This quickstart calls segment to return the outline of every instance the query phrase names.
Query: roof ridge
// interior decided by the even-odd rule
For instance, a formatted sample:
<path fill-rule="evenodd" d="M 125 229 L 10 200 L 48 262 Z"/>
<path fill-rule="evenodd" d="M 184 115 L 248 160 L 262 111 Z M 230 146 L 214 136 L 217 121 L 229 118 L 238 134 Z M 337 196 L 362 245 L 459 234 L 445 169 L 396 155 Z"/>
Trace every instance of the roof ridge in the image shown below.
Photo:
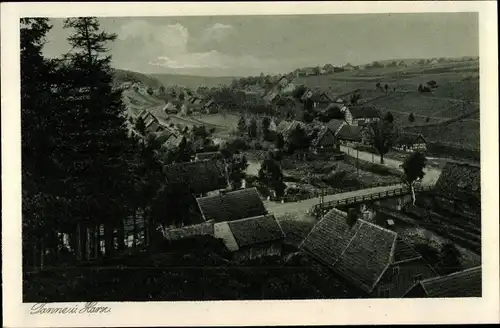
<path fill-rule="evenodd" d="M 453 277 L 457 276 L 461 274 L 473 271 L 480 269 L 482 269 L 482 266 L 475 266 L 477 267 L 468 268 L 457 272 L 453 272 L 453 273 L 441 276 L 434 277 L 426 279 L 427 280 L 422 280 L 421 283 L 425 283 L 430 282 L 437 280 Z"/>
<path fill-rule="evenodd" d="M 377 228 L 385 232 L 389 232 L 390 234 L 395 235 L 396 239 L 398 237 L 398 233 L 388 229 L 382 227 L 376 224 L 366 221 L 363 219 L 357 219 L 360 221 Z"/>
<path fill-rule="evenodd" d="M 364 222 L 363 222 L 358 226 L 357 230 L 353 235 L 344 249 L 339 256 L 331 266 L 332 266 L 332 268 L 336 265 L 338 261 L 344 254 L 354 239 L 355 237 L 358 233 L 363 225 Z"/>

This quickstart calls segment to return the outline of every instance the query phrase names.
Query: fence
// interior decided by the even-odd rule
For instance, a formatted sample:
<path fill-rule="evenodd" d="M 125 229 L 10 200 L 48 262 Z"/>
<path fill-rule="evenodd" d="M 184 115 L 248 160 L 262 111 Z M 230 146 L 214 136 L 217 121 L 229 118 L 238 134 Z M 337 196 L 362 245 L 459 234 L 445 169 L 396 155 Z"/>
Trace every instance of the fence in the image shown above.
<path fill-rule="evenodd" d="M 360 203 L 367 201 L 372 201 L 381 199 L 386 198 L 409 194 L 411 190 L 407 187 L 401 187 L 403 188 L 394 189 L 367 195 L 349 197 L 347 198 L 329 201 L 322 204 L 318 204 L 314 205 L 312 209 L 313 213 L 317 213 L 319 209 L 320 210 L 324 210 L 335 207 L 343 205 L 348 205 Z M 423 192 L 432 190 L 433 186 L 419 186 L 415 188 L 415 192 Z"/>

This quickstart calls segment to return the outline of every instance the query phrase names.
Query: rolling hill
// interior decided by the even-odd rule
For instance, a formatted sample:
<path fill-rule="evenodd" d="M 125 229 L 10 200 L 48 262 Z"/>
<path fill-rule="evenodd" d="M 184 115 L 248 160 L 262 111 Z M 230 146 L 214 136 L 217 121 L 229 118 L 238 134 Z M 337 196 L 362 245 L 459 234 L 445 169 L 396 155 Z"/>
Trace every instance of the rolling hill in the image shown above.
<path fill-rule="evenodd" d="M 397 122 L 404 126 L 415 125 L 419 127 L 409 129 L 422 133 L 429 141 L 444 141 L 442 136 L 446 135 L 445 141 L 472 149 L 479 149 L 479 60 L 469 60 L 458 62 L 448 62 L 433 64 L 376 68 L 354 71 L 339 72 L 327 75 L 300 77 L 294 79 L 294 84 L 303 84 L 312 89 L 322 90 L 335 97 L 341 95 L 346 98 L 355 91 L 361 95 L 360 103 L 376 105 L 384 113 L 390 111 Z M 418 86 L 432 80 L 436 81 L 439 86 L 428 93 L 422 93 L 417 91 Z M 444 122 L 457 117 L 463 117 L 452 124 L 435 124 Z M 388 86 L 388 93 L 375 87 L 377 83 Z M 416 120 L 412 124 L 407 120 L 410 113 L 414 114 Z M 420 127 L 427 124 L 431 124 L 427 127 Z"/>

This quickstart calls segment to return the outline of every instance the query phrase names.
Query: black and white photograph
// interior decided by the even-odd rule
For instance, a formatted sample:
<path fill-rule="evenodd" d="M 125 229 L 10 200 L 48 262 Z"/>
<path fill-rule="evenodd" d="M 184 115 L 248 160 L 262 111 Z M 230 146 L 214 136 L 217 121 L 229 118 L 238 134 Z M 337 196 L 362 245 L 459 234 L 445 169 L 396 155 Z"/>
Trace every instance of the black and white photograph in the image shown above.
<path fill-rule="evenodd" d="M 39 304 L 31 309 L 43 314 L 54 303 L 84 303 L 99 310 L 106 302 L 256 301 L 305 300 L 480 299 L 488 287 L 483 275 L 484 220 L 499 220 L 484 215 L 484 149 L 483 112 L 487 110 L 480 96 L 482 61 L 479 12 L 272 14 L 264 15 L 26 16 L 19 19 L 20 109 L 20 216 L 22 283 L 22 303 Z"/>

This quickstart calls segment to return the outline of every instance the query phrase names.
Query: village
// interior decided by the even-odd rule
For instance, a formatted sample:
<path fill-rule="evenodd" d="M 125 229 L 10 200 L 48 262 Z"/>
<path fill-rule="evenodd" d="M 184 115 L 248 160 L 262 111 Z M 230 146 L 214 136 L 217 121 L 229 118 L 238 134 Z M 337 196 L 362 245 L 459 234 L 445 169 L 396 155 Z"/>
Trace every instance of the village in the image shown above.
<path fill-rule="evenodd" d="M 68 108 L 80 116 L 60 113 L 65 133 L 57 125 L 45 132 L 46 126 L 33 121 L 41 137 L 52 132 L 62 143 L 46 165 L 60 171 L 50 177 L 57 187 L 52 187 L 41 174 L 39 184 L 26 187 L 35 197 L 25 197 L 30 212 L 22 226 L 30 233 L 23 238 L 23 294 L 33 302 L 89 300 L 138 301 L 376 298 L 418 298 L 481 297 L 481 181 L 478 146 L 479 104 L 475 92 L 478 57 L 422 59 L 374 61 L 365 65 L 321 65 L 294 69 L 285 73 L 231 78 L 231 83 L 181 85 L 150 75 L 115 69 L 106 82 L 94 81 L 108 97 L 114 114 L 106 114 L 99 103 L 89 103 L 100 96 L 73 98 L 73 90 L 86 97 L 89 88 L 80 85 L 77 77 L 49 92 L 53 108 Z M 96 124 L 87 144 L 79 120 Z M 54 74 L 67 74 L 64 60 L 59 60 Z M 86 105 L 96 109 L 94 122 L 86 112 Z M 100 167 L 87 163 L 93 153 Z M 38 173 L 35 159 L 30 169 Z M 43 141 L 50 145 L 57 144 L 50 138 Z M 101 114 L 106 124 L 97 125 Z M 107 188 L 108 194 L 101 193 L 99 188 Z"/>
<path fill-rule="evenodd" d="M 312 259 L 355 290 L 355 297 L 473 297 L 481 294 L 480 237 L 480 166 L 456 161 L 435 162 L 425 159 L 419 164 L 418 154 L 426 153 L 426 140 L 422 135 L 407 133 L 396 128 L 386 128 L 394 124 L 389 114 L 383 115 L 379 108 L 362 103 L 356 93 L 337 96 L 293 84 L 296 72 L 278 78 L 265 94 L 250 93 L 260 110 L 256 114 L 246 102 L 241 103 L 242 110 L 208 92 L 203 96 L 188 90 L 179 91 L 186 97 L 165 96 L 165 90 L 149 90 L 139 83 L 126 82 L 121 89 L 161 98 L 165 103 L 140 111 L 129 119 L 131 131 L 155 146 L 165 164 L 161 170 L 166 182 L 184 193 L 185 204 L 168 202 L 182 218 L 169 224 L 147 222 L 140 216 L 125 220 L 122 230 L 115 229 L 115 245 L 123 244 L 122 249 L 137 249 L 162 240 L 170 250 L 181 244 L 187 252 L 203 238 L 220 240 L 234 263 L 262 263 L 270 258 L 286 259 L 285 263 L 304 257 Z M 106 252 L 103 230 L 84 243 L 86 260 L 96 259 Z M 234 129 L 207 122 L 211 116 L 235 121 Z M 333 74 L 325 65 L 320 74 Z M 389 144 L 384 150 L 376 143 Z M 174 210 L 165 205 L 164 211 Z"/>

